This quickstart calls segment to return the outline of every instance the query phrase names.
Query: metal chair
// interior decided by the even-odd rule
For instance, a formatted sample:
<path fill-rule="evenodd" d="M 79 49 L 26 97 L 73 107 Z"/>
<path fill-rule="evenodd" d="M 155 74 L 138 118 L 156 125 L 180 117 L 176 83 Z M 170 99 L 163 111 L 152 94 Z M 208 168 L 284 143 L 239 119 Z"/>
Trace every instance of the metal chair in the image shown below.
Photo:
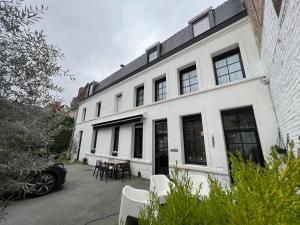
<path fill-rule="evenodd" d="M 96 163 L 94 168 L 93 175 L 94 176 L 97 169 L 99 168 L 100 164 L 102 164 L 102 160 L 96 160 Z M 97 172 L 96 179 L 98 174 Z"/>
<path fill-rule="evenodd" d="M 107 181 L 107 179 L 109 175 L 112 177 L 114 172 L 114 168 L 107 162 L 104 162 L 103 171 L 101 176 L 101 180 L 102 180 L 104 175 L 105 175 L 106 183 Z"/>
<path fill-rule="evenodd" d="M 101 176 L 104 171 L 104 165 L 102 161 L 100 161 L 97 169 L 96 176 L 96 180 L 100 171 L 100 178 Z"/>
<path fill-rule="evenodd" d="M 130 181 L 131 175 L 130 163 L 128 160 L 126 163 L 120 164 L 117 171 L 121 173 L 122 181 L 123 182 L 124 177 L 128 175 Z"/>

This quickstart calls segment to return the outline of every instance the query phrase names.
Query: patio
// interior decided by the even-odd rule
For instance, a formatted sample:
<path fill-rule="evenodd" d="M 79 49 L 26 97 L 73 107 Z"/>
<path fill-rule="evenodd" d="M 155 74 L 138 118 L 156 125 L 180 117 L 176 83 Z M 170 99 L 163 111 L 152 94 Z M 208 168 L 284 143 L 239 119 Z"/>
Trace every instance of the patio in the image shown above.
<path fill-rule="evenodd" d="M 85 165 L 77 164 L 67 166 L 68 172 L 66 182 L 61 190 L 59 190 L 42 197 L 13 202 L 8 208 L 8 214 L 4 223 L 4 225 L 19 225 L 23 224 L 38 225 L 69 225 L 74 224 L 83 225 L 98 218 L 117 213 L 119 211 L 122 189 L 125 185 L 129 185 L 135 188 L 149 190 L 149 181 L 132 176 L 131 179 L 125 178 L 123 184 L 121 180 L 108 179 L 108 182 L 100 181 L 99 176 L 97 180 L 92 176 L 93 168 Z M 89 225 L 116 225 L 118 220 L 118 213 L 117 215 L 93 222 L 89 223 Z"/>

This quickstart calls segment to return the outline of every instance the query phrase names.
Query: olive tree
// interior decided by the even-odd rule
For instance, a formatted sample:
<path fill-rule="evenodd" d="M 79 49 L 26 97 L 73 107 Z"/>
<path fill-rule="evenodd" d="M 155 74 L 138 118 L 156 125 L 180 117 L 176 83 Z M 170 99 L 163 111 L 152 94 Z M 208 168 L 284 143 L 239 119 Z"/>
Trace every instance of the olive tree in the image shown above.
<path fill-rule="evenodd" d="M 36 157 L 36 152 L 49 144 L 57 131 L 56 127 L 60 122 L 62 117 L 54 113 L 52 105 L 55 99 L 55 95 L 64 90 L 53 82 L 54 77 L 65 77 L 74 79 L 67 70 L 64 70 L 59 63 L 63 58 L 63 54 L 59 48 L 51 44 L 49 44 L 43 31 L 32 30 L 32 25 L 41 19 L 41 17 L 47 9 L 43 6 L 35 7 L 24 5 L 22 0 L 0 0 L 0 181 L 0 197 L 4 192 L 19 190 L 30 192 L 31 184 L 25 180 L 26 176 L 26 171 L 34 170 L 39 171 L 47 164 L 47 160 Z M 0 219 L 4 212 L 0 205 Z M 7 203 L 2 202 L 3 206 Z"/>

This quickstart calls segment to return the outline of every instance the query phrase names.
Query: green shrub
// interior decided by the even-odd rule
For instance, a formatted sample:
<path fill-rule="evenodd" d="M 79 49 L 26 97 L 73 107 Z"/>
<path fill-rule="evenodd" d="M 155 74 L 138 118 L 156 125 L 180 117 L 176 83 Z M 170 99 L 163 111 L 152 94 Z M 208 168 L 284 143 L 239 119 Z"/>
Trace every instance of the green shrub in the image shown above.
<path fill-rule="evenodd" d="M 287 156 L 278 156 L 273 148 L 269 159 L 263 167 L 255 165 L 251 162 L 246 163 L 239 157 L 230 156 L 231 166 L 231 173 L 234 181 L 229 190 L 223 188 L 215 178 L 210 177 L 210 186 L 211 190 L 208 197 L 200 200 L 199 194 L 191 195 L 191 182 L 186 171 L 180 179 L 177 168 L 172 172 L 170 186 L 170 192 L 166 199 L 166 204 L 162 206 L 159 205 L 157 197 L 154 193 L 151 196 L 150 206 L 141 211 L 139 218 L 139 224 L 144 225 L 201 225 L 270 225 L 289 224 L 293 225 L 300 224 L 300 197 L 299 193 L 300 179 L 300 156 L 294 157 L 292 153 L 294 147 L 291 143 L 291 149 Z"/>

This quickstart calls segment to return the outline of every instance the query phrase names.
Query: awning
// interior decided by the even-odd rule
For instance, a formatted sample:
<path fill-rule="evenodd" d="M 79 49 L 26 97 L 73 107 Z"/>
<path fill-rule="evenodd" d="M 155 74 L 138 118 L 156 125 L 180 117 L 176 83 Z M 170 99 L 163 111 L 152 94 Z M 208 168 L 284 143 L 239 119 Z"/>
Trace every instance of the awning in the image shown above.
<path fill-rule="evenodd" d="M 94 129 L 98 128 L 102 128 L 109 127 L 118 126 L 126 124 L 140 122 L 143 117 L 143 115 L 141 114 L 133 116 L 132 116 L 119 119 L 107 121 L 105 122 L 94 124 L 92 125 Z"/>

